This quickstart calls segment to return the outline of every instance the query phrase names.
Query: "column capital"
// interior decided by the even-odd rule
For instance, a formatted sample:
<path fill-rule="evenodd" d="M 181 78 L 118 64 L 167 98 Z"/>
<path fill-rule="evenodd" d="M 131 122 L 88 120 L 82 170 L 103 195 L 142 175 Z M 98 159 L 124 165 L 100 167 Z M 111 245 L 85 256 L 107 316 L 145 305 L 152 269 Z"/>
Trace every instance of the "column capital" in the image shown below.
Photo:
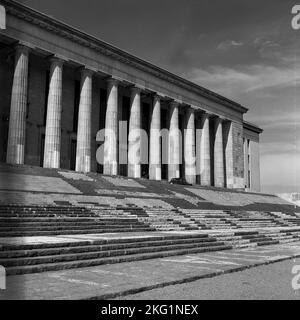
<path fill-rule="evenodd" d="M 213 121 L 217 123 L 221 123 L 225 121 L 227 119 L 222 116 L 216 115 L 210 115 L 210 117 Z"/>
<path fill-rule="evenodd" d="M 50 57 L 49 58 L 49 62 L 60 66 L 64 66 L 63 65 L 66 61 L 67 60 L 59 56 L 54 55 Z"/>
<path fill-rule="evenodd" d="M 82 67 L 79 69 L 81 76 L 93 76 L 94 72 L 94 71 L 90 69 L 85 67 Z"/>
<path fill-rule="evenodd" d="M 180 104 L 179 101 L 173 100 L 170 102 L 170 106 L 173 107 L 179 107 Z"/>
<path fill-rule="evenodd" d="M 197 122 L 198 120 L 200 124 L 203 128 L 203 126 L 205 122 L 210 120 L 210 114 L 206 112 L 201 110 L 202 111 L 196 114 Z"/>
<path fill-rule="evenodd" d="M 200 110 L 199 115 L 201 118 L 209 118 L 209 116 L 212 115 L 204 110 Z"/>
<path fill-rule="evenodd" d="M 160 99 L 160 100 L 166 97 L 165 96 L 165 95 L 161 93 L 157 92 L 152 92 L 151 95 L 153 98 Z"/>
<path fill-rule="evenodd" d="M 190 114 L 193 113 L 195 114 L 196 110 L 193 106 L 187 105 L 185 107 L 186 112 Z"/>
<path fill-rule="evenodd" d="M 29 54 L 31 50 L 31 48 L 25 44 L 21 42 L 20 42 L 16 44 L 15 47 L 16 52 L 21 53 Z"/>
<path fill-rule="evenodd" d="M 119 85 L 119 80 L 115 78 L 112 77 L 108 79 L 107 82 L 109 85 L 117 85 L 115 86 Z"/>
<path fill-rule="evenodd" d="M 163 96 L 157 93 L 153 93 L 152 96 L 153 99 L 156 100 L 160 101 L 163 97 Z"/>
<path fill-rule="evenodd" d="M 153 96 L 152 94 L 153 102 L 156 103 L 157 102 L 161 102 L 161 97 L 159 95 L 155 94 Z"/>
<path fill-rule="evenodd" d="M 134 86 L 130 88 L 131 92 L 131 93 L 135 94 L 136 93 L 141 93 L 141 92 L 143 89 L 137 86 Z"/>
<path fill-rule="evenodd" d="M 228 124 L 232 123 L 232 120 L 226 118 L 222 118 L 222 121 L 224 124 Z"/>

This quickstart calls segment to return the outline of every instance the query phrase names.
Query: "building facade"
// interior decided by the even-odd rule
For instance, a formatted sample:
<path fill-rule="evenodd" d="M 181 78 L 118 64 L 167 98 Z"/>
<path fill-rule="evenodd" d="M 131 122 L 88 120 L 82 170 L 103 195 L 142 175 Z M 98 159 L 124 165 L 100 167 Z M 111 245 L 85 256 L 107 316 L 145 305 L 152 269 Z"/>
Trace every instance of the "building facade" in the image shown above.
<path fill-rule="evenodd" d="M 188 182 L 205 186 L 246 189 L 260 192 L 259 155 L 259 135 L 263 130 L 242 120 L 247 109 L 239 104 L 173 74 L 56 20 L 13 1 L 0 0 L 5 23 L 0 32 L 0 161 L 12 164 L 25 164 L 50 168 L 61 168 L 84 172 L 97 172 L 112 175 L 122 175 L 137 178 L 141 176 L 156 180 L 185 177 Z M 147 136 L 144 141 L 143 129 Z M 163 139 L 164 129 L 167 137 Z"/>

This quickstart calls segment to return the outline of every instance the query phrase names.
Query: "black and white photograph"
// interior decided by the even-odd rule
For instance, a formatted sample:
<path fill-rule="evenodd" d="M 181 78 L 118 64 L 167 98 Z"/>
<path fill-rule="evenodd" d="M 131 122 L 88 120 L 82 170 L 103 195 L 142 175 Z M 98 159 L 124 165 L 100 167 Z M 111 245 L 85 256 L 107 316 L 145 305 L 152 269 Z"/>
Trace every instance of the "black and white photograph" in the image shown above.
<path fill-rule="evenodd" d="M 156 316 L 200 316 L 201 304 L 207 301 L 300 300 L 300 2 L 296 0 L 84 0 L 0 0 L 0 304 L 17 300 L 94 300 L 98 316 L 85 319 L 149 318 Z"/>

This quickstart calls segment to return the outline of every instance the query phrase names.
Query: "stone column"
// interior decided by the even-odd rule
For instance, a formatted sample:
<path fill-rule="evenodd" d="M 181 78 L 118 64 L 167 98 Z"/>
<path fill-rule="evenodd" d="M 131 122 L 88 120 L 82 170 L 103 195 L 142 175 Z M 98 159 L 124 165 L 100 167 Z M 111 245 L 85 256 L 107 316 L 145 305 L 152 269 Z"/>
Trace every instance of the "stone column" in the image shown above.
<path fill-rule="evenodd" d="M 211 186 L 211 169 L 210 148 L 210 135 L 209 120 L 209 116 L 207 113 L 203 113 L 201 117 L 201 124 L 200 151 L 200 184 L 204 186 Z"/>
<path fill-rule="evenodd" d="M 214 183 L 215 187 L 224 187 L 224 169 L 223 138 L 223 130 L 222 119 L 218 118 L 216 120 L 215 118 L 214 129 L 215 134 L 214 149 Z"/>
<path fill-rule="evenodd" d="M 234 157 L 233 159 L 234 153 L 233 128 L 232 123 L 231 121 L 227 121 L 223 123 L 223 137 L 225 144 L 225 162 L 226 168 L 225 166 L 226 178 L 226 187 L 228 188 L 232 188 L 236 187 L 236 185 L 234 177 Z"/>
<path fill-rule="evenodd" d="M 107 101 L 107 106 L 105 124 L 105 131 L 104 154 L 104 174 L 111 175 L 117 175 L 118 171 L 118 166 L 117 155 L 118 157 L 117 148 L 118 121 L 118 81 L 114 79 L 108 80 Z"/>
<path fill-rule="evenodd" d="M 180 142 L 179 119 L 179 105 L 177 102 L 173 101 L 170 105 L 170 116 L 168 149 L 168 178 L 169 182 L 172 178 L 179 178 L 180 176 L 179 161 L 180 163 Z"/>
<path fill-rule="evenodd" d="M 92 71 L 84 68 L 81 72 L 81 87 L 79 108 L 78 119 L 77 141 L 76 160 L 76 171 L 83 172 L 91 172 L 91 138 L 92 104 Z"/>
<path fill-rule="evenodd" d="M 248 139 L 246 138 L 244 138 L 243 147 L 244 145 L 244 184 L 245 188 L 247 188 L 249 187 L 248 176 L 249 167 L 249 163 L 248 154 L 249 156 Z"/>
<path fill-rule="evenodd" d="M 44 162 L 44 168 L 60 168 L 60 159 L 61 137 L 61 123 L 62 101 L 62 84 L 63 62 L 61 59 L 54 57 L 51 58 L 50 77 L 49 90 L 47 108 L 47 115 L 46 124 L 45 139 Z"/>
<path fill-rule="evenodd" d="M 141 89 L 136 87 L 131 88 L 131 95 L 130 114 L 129 123 L 128 152 L 128 177 L 141 178 L 141 131 L 140 133 L 141 127 Z"/>
<path fill-rule="evenodd" d="M 188 108 L 186 116 L 186 128 L 184 134 L 184 152 L 185 174 L 185 178 L 188 183 L 195 184 L 196 182 L 196 166 L 195 143 L 195 114 L 193 109 L 192 108 Z"/>
<path fill-rule="evenodd" d="M 7 153 L 7 163 L 14 164 L 24 164 L 25 151 L 26 121 L 27 98 L 28 76 L 29 48 L 22 45 L 17 45 L 16 49 L 14 74 L 12 90 L 10 113 L 9 122 L 8 142 Z"/>
<path fill-rule="evenodd" d="M 161 180 L 161 140 L 160 136 L 161 124 L 161 106 L 160 97 L 156 94 L 153 99 L 153 105 L 151 117 L 150 122 L 150 155 L 149 174 L 149 178 L 153 180 Z"/>

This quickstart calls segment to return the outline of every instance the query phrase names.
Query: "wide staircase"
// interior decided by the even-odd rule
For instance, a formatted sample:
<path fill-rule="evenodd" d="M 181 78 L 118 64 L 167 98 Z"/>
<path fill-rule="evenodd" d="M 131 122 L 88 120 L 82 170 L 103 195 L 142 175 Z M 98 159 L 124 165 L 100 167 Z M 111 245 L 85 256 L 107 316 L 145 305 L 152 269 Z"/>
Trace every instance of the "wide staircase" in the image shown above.
<path fill-rule="evenodd" d="M 90 209 L 83 207 L 61 206 L 32 206 L 0 205 L 0 237 L 35 236 L 40 236 L 82 234 L 104 233 L 117 232 L 134 232 L 155 231 L 155 229 L 148 224 L 141 222 L 135 217 L 123 210 L 117 210 L 113 211 L 103 209 L 93 213 Z"/>
<path fill-rule="evenodd" d="M 31 273 L 84 267 L 165 257 L 179 255 L 293 242 L 300 240 L 300 209 L 272 195 L 256 194 L 223 189 L 203 188 L 196 186 L 187 187 L 140 179 L 131 179 L 90 174 L 80 174 L 64 170 L 53 170 L 22 166 L 14 166 L 0 165 L 0 265 L 4 266 L 8 275 Z"/>

